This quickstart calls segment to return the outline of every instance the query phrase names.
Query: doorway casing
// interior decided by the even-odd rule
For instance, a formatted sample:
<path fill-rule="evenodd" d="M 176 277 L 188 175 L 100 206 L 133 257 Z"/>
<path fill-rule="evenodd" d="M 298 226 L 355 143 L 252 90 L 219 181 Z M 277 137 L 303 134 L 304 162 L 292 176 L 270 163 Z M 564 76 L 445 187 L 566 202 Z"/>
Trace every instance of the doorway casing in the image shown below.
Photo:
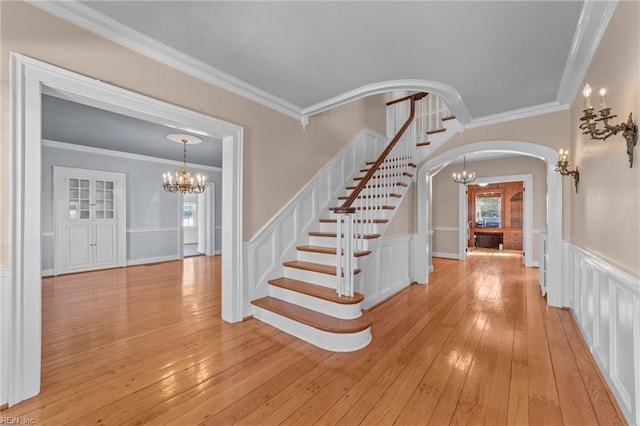
<path fill-rule="evenodd" d="M 558 160 L 558 152 L 550 146 L 520 141 L 499 140 L 466 144 L 452 149 L 426 161 L 419 169 L 417 181 L 418 189 L 418 231 L 415 248 L 415 268 L 414 275 L 417 282 L 428 284 L 429 264 L 432 253 L 429 238 L 430 208 L 431 200 L 431 176 L 459 157 L 467 154 L 486 151 L 492 151 L 531 156 L 542 160 L 546 163 L 547 205 L 546 216 L 548 241 L 547 252 L 549 259 L 547 281 L 547 302 L 550 306 L 563 307 L 562 274 L 562 178 L 554 169 Z"/>
<path fill-rule="evenodd" d="M 10 220 L 9 225 L 10 285 L 3 286 L 0 310 L 10 313 L 2 318 L 9 323 L 0 326 L 0 345 L 9 348 L 6 359 L 2 359 L 0 384 L 9 406 L 38 394 L 40 390 L 41 358 L 41 249 L 40 245 L 41 149 L 41 97 L 46 94 L 141 119 L 222 139 L 223 144 L 222 226 L 225 231 L 222 236 L 222 318 L 229 322 L 242 321 L 243 301 L 242 289 L 243 277 L 242 252 L 242 187 L 243 127 L 136 93 L 12 52 L 10 56 L 10 168 Z"/>

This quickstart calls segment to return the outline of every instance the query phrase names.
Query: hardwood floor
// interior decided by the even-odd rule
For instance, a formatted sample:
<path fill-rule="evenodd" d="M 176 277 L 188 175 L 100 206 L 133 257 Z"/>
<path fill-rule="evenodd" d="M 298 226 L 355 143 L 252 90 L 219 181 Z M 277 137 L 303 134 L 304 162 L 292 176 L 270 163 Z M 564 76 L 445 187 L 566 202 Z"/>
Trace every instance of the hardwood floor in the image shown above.
<path fill-rule="evenodd" d="M 48 278 L 43 281 L 43 373 L 41 395 L 1 412 L 2 417 L 19 416 L 47 425 L 194 424 L 394 424 L 528 424 L 611 425 L 625 424 L 579 335 L 568 311 L 546 307 L 537 287 L 537 269 L 524 269 L 519 255 L 476 253 L 465 262 L 435 258 L 429 286 L 412 286 L 371 311 L 375 319 L 372 344 L 356 353 L 334 353 L 321 350 L 253 319 L 234 325 L 220 321 L 220 257 L 194 257 L 184 261 Z"/>

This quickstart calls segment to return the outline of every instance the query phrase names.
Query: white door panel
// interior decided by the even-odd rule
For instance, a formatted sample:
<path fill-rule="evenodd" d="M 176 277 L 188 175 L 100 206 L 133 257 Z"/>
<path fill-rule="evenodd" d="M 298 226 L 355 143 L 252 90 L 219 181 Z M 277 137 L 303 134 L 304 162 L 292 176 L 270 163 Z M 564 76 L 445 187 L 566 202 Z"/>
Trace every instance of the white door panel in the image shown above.
<path fill-rule="evenodd" d="M 107 224 L 95 224 L 95 244 L 94 248 L 95 254 L 95 259 L 94 266 L 112 266 L 117 264 L 117 226 L 114 222 Z"/>
<path fill-rule="evenodd" d="M 75 224 L 67 226 L 67 247 L 66 247 L 68 255 L 66 265 L 67 270 L 73 270 L 90 268 L 92 266 L 91 245 L 92 238 L 91 237 L 93 225 L 89 224 Z"/>

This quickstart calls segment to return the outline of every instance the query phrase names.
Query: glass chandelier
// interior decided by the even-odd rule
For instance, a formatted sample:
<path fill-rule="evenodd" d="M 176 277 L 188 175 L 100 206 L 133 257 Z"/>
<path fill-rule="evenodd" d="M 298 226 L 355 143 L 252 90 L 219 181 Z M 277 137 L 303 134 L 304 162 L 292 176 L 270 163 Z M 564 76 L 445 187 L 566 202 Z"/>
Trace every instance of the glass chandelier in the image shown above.
<path fill-rule="evenodd" d="M 203 142 L 196 136 L 184 134 L 170 134 L 166 136 L 169 140 L 183 144 L 183 167 L 181 171 L 173 173 L 170 172 L 163 174 L 163 182 L 162 186 L 165 191 L 174 193 L 178 192 L 192 194 L 197 194 L 202 193 L 205 189 L 205 177 L 198 174 L 194 179 L 186 168 L 186 156 L 187 144 L 195 144 Z"/>
<path fill-rule="evenodd" d="M 475 172 L 473 172 L 467 173 L 466 168 L 466 157 L 463 157 L 463 172 L 462 174 L 458 173 L 453 173 L 453 178 L 455 182 L 461 184 L 466 185 L 475 181 L 476 180 L 476 176 Z"/>

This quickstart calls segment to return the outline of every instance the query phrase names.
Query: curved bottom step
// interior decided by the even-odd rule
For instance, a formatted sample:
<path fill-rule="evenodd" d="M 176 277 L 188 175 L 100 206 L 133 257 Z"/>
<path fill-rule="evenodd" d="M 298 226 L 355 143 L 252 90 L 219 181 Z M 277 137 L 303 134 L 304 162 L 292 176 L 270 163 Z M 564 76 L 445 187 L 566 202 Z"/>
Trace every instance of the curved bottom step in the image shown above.
<path fill-rule="evenodd" d="M 367 312 L 363 311 L 361 317 L 349 320 L 335 318 L 270 297 L 266 297 L 251 302 L 254 306 L 254 317 L 298 338 L 324 349 L 337 352 L 349 352 L 358 350 L 367 346 L 371 340 L 371 332 L 372 316 Z"/>

